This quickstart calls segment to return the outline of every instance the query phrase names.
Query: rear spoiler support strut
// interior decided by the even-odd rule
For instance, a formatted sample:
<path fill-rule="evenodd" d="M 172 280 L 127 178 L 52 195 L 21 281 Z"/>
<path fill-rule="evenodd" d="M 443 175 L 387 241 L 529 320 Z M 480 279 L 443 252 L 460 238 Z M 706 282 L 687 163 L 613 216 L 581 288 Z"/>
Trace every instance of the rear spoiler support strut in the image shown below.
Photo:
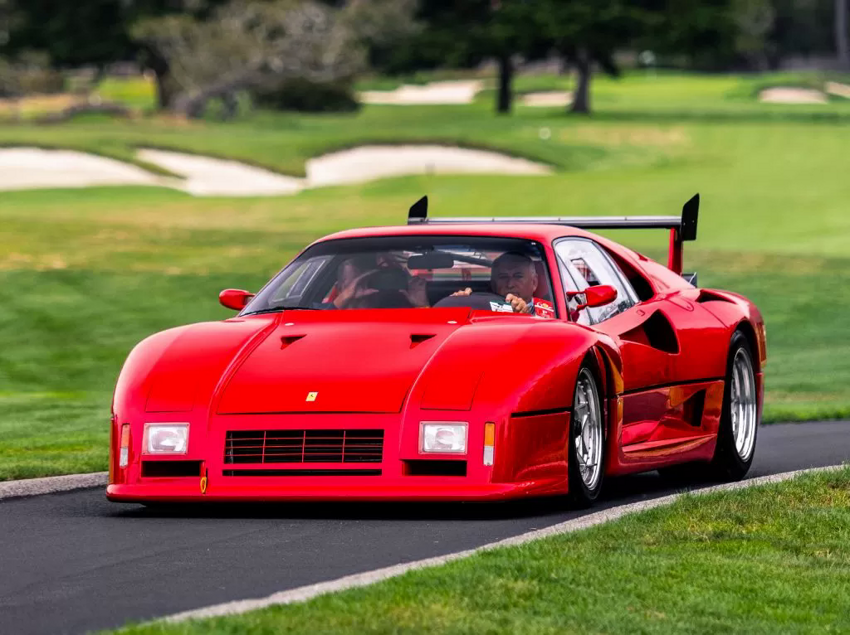
<path fill-rule="evenodd" d="M 584 229 L 636 229 L 659 228 L 670 230 L 668 258 L 668 268 L 681 276 L 683 269 L 683 242 L 696 240 L 700 195 L 696 194 L 684 204 L 681 217 L 673 216 L 643 216 L 563 217 L 475 217 L 453 218 L 427 218 L 428 204 L 427 197 L 423 197 L 410 208 L 407 225 L 422 224 L 432 225 L 494 223 L 541 224 L 564 225 Z"/>
<path fill-rule="evenodd" d="M 698 215 L 700 199 L 699 194 L 696 194 L 684 204 L 679 224 L 670 228 L 670 235 L 668 255 L 668 268 L 680 276 L 683 272 L 683 242 L 696 240 Z"/>

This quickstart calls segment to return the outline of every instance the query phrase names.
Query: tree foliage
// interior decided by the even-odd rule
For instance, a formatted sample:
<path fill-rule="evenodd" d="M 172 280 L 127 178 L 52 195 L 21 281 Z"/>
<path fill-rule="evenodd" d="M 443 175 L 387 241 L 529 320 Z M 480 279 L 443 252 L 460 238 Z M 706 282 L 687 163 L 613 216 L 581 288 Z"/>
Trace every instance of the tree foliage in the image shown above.
<path fill-rule="evenodd" d="M 133 35 L 166 60 L 179 93 L 172 108 L 183 115 L 199 116 L 206 102 L 215 97 L 229 99 L 239 90 L 269 90 L 290 80 L 297 79 L 316 84 L 329 84 L 350 78 L 366 66 L 367 42 L 386 42 L 413 25 L 405 8 L 413 6 L 410 0 L 394 2 L 375 2 L 360 0 L 335 5 L 314 0 L 232 0 L 201 20 L 185 15 L 174 15 L 142 21 L 133 29 Z"/>

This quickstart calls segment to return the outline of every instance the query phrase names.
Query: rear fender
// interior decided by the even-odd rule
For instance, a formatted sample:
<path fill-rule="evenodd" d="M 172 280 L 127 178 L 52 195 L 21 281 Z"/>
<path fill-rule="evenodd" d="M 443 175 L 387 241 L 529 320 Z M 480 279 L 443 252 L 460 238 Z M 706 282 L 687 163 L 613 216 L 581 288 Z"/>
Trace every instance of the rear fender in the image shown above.
<path fill-rule="evenodd" d="M 705 291 L 700 300 L 700 304 L 726 327 L 729 340 L 736 329 L 741 329 L 750 340 L 756 354 L 757 372 L 762 372 L 767 360 L 766 351 L 766 334 L 763 316 L 755 305 L 743 296 L 733 292 L 710 289 Z"/>

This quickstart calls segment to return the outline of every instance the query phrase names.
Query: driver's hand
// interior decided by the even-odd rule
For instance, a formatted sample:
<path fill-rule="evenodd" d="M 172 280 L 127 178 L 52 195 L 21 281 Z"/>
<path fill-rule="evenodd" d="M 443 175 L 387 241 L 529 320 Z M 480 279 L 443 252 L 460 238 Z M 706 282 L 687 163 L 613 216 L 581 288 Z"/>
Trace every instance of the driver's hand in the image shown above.
<path fill-rule="evenodd" d="M 471 295 L 472 291 L 472 289 L 468 287 L 464 289 L 457 291 L 452 294 L 452 297 L 459 296 L 467 296 Z"/>
<path fill-rule="evenodd" d="M 370 293 L 364 293 L 364 289 L 361 288 L 360 284 L 363 279 L 378 270 L 370 270 L 359 275 L 355 278 L 344 288 L 340 290 L 333 303 L 337 308 L 343 308 L 345 304 L 355 297 L 360 297 L 363 295 L 367 295 Z M 368 290 L 372 293 L 377 292 L 374 290 Z"/>
<path fill-rule="evenodd" d="M 531 313 L 531 305 L 521 298 L 512 294 L 508 294 L 505 299 L 507 303 L 511 305 L 515 313 Z"/>

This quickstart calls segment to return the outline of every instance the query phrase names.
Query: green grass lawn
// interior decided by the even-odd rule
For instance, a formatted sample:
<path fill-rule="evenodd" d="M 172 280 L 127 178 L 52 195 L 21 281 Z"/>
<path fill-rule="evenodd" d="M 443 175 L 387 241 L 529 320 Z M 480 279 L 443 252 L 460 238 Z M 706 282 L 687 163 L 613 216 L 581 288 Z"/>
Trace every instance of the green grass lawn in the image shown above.
<path fill-rule="evenodd" d="M 155 145 L 238 158 L 292 172 L 302 172 L 305 159 L 326 149 L 375 140 L 436 140 L 491 147 L 544 160 L 558 168 L 551 177 L 457 176 L 414 176 L 354 186 L 309 190 L 293 197 L 244 199 L 198 198 L 159 188 L 101 188 L 0 193 L 0 283 L 6 298 L 0 305 L 0 480 L 105 468 L 110 393 L 124 357 L 138 340 L 161 328 L 230 315 L 216 303 L 217 292 L 226 287 L 256 289 L 306 244 L 320 235 L 353 226 L 403 223 L 410 203 L 427 192 L 435 215 L 674 214 L 696 190 L 704 196 L 698 242 L 686 246 L 686 268 L 699 270 L 701 286 L 727 288 L 747 295 L 762 308 L 768 325 L 767 421 L 850 416 L 850 232 L 848 162 L 850 103 L 775 109 L 750 103 L 732 111 L 724 96 L 735 78 L 654 77 L 656 94 L 646 86 L 647 77 L 629 77 L 608 89 L 600 79 L 597 118 L 574 118 L 552 109 L 519 108 L 512 117 L 497 117 L 482 102 L 466 107 L 368 107 L 356 115 L 311 116 L 263 114 L 234 124 L 179 124 L 163 120 L 77 122 L 59 126 L 0 126 L 0 144 L 36 144 L 80 148 L 127 158 L 138 145 Z M 667 238 L 660 232 L 620 233 L 614 236 L 654 257 L 663 257 Z M 723 116 L 695 117 L 690 109 L 700 93 L 706 108 Z M 674 95 L 680 95 L 678 115 L 665 109 Z"/>
<path fill-rule="evenodd" d="M 485 552 L 440 567 L 412 572 L 369 587 L 322 596 L 302 604 L 273 607 L 241 615 L 169 625 L 160 623 L 130 627 L 120 632 L 134 634 L 249 633 L 511 633 L 834 633 L 850 631 L 850 469 L 809 475 L 775 485 L 703 495 L 686 495 L 673 504 L 579 532 Z"/>

